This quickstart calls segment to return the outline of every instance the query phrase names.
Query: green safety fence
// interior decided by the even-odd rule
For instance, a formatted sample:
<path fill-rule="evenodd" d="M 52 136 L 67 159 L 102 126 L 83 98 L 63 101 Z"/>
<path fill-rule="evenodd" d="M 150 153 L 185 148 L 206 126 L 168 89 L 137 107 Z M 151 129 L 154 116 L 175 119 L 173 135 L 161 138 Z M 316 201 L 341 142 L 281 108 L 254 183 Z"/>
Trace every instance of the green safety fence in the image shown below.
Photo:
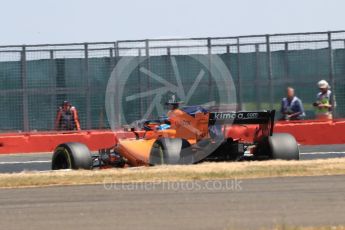
<path fill-rule="evenodd" d="M 221 52 L 196 54 L 168 53 L 160 55 L 158 51 L 153 51 L 147 57 L 141 54 L 133 56 L 133 61 L 138 63 L 124 84 L 125 88 L 123 98 L 142 92 L 160 88 L 161 84 L 142 72 L 142 67 L 176 85 L 176 72 L 172 63 L 172 58 L 176 62 L 183 87 L 187 91 L 191 88 L 202 68 L 205 74 L 188 104 L 202 104 L 206 101 L 218 101 L 221 93 L 216 87 L 216 79 L 205 66 L 194 60 L 200 58 L 207 58 L 211 60 L 217 57 L 221 59 L 231 73 L 238 94 L 236 99 L 240 104 L 240 109 L 245 110 L 279 109 L 281 98 L 285 96 L 285 90 L 287 86 L 293 87 L 298 97 L 302 99 L 308 119 L 312 119 L 314 115 L 313 103 L 318 91 L 316 84 L 319 80 L 324 79 L 332 83 L 337 102 L 336 117 L 341 118 L 345 116 L 345 47 L 330 48 L 280 49 L 267 51 L 266 47 L 254 50 L 255 43 L 250 51 L 242 52 L 235 45 Z M 39 55 L 23 60 L 22 51 L 13 51 L 12 57 L 8 58 L 9 49 L 4 58 L 0 49 L 0 103 L 1 107 L 0 118 L 0 132 L 16 131 L 53 130 L 57 110 L 62 101 L 69 100 L 78 110 L 82 129 L 98 129 L 109 128 L 105 105 L 105 92 L 112 72 L 118 62 L 124 57 L 118 54 L 98 57 L 87 56 L 77 58 L 73 57 L 45 57 Z M 139 100 L 127 101 L 122 101 L 123 108 L 122 115 L 126 117 L 128 123 L 142 118 L 153 97 L 147 97 Z M 161 97 L 161 104 L 168 100 L 172 93 L 168 92 Z M 161 115 L 161 111 L 153 110 L 150 117 L 157 117 Z M 276 45 L 272 44 L 271 49 Z"/>

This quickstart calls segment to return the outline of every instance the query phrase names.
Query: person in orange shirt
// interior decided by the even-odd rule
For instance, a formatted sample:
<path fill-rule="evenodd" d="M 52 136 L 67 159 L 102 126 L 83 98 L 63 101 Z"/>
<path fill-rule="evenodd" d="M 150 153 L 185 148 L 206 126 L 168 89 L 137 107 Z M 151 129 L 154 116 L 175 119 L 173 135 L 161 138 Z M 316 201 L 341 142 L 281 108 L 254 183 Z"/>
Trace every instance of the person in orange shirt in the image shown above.
<path fill-rule="evenodd" d="M 73 106 L 71 104 L 69 101 L 64 101 L 61 107 L 59 107 L 55 121 L 55 130 L 81 130 L 80 125 L 77 109 Z"/>

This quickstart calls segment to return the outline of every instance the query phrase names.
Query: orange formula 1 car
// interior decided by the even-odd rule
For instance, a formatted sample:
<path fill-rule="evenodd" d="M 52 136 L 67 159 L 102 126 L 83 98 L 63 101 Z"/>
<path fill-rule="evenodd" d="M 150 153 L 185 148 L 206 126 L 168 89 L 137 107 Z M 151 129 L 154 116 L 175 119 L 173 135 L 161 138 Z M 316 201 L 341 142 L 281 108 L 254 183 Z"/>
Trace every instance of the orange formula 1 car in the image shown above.
<path fill-rule="evenodd" d="M 250 159 L 260 160 L 265 159 L 276 159 L 299 160 L 299 149 L 294 137 L 284 133 L 273 133 L 275 111 L 243 112 L 229 112 L 209 111 L 199 106 L 187 106 L 173 111 L 166 120 L 147 120 L 140 123 L 142 128 L 134 127 L 128 127 L 126 131 L 134 133 L 135 138 L 130 138 L 118 140 L 115 146 L 99 150 L 98 153 L 91 153 L 85 144 L 79 143 L 65 143 L 58 146 L 54 152 L 52 162 L 52 169 L 83 169 L 138 166 L 146 166 L 164 164 L 192 164 L 207 161 L 234 161 Z"/>

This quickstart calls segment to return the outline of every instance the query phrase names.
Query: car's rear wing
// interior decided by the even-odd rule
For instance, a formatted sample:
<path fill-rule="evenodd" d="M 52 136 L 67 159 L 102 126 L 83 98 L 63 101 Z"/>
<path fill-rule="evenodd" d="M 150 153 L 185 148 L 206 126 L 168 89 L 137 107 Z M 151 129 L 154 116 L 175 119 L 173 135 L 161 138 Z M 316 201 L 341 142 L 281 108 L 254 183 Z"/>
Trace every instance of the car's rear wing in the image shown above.
<path fill-rule="evenodd" d="M 221 125 L 228 124 L 267 124 L 270 128 L 270 132 L 272 135 L 274 124 L 275 110 L 269 110 L 267 111 L 242 112 L 242 111 L 237 112 L 211 111 L 209 115 L 209 125 L 213 125 L 217 124 Z"/>

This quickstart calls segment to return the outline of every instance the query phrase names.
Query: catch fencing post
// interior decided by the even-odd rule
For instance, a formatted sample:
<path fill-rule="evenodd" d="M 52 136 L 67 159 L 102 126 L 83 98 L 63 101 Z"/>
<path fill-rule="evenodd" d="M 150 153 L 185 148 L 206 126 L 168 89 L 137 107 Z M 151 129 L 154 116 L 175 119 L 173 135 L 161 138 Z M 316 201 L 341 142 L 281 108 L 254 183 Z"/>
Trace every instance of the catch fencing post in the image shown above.
<path fill-rule="evenodd" d="M 115 53 L 114 51 L 115 55 L 115 58 L 119 58 L 120 54 L 119 56 L 119 46 L 118 42 L 114 42 L 114 49 Z"/>
<path fill-rule="evenodd" d="M 237 90 L 236 88 L 237 96 L 238 105 L 237 107 L 238 110 L 242 110 L 242 101 L 241 84 L 241 80 L 240 76 L 241 74 L 240 67 L 241 69 L 240 62 L 240 40 L 238 36 L 237 41 L 237 73 Z"/>
<path fill-rule="evenodd" d="M 54 51 L 52 50 L 49 51 L 50 57 L 50 68 L 49 72 L 51 81 L 51 86 L 53 89 L 53 91 L 51 95 L 51 109 L 53 116 L 51 116 L 51 123 L 53 127 L 52 128 L 54 129 L 55 116 L 54 112 L 56 111 L 57 107 L 57 91 L 56 80 L 57 82 L 56 76 L 54 58 Z"/>
<path fill-rule="evenodd" d="M 261 109 L 261 102 L 260 98 L 259 89 L 261 88 L 259 84 L 260 80 L 260 72 L 259 55 L 260 51 L 259 48 L 259 44 L 255 44 L 255 62 L 256 66 L 255 77 L 255 91 L 256 105 L 256 109 L 259 110 Z"/>
<path fill-rule="evenodd" d="M 116 69 L 115 67 L 119 61 L 120 59 L 120 45 L 118 41 L 115 41 L 113 45 L 114 45 L 114 55 L 113 66 L 114 70 Z M 116 89 L 115 94 L 116 98 L 119 98 L 119 84 L 121 84 L 120 81 L 117 85 L 116 83 Z M 121 114 L 122 113 L 119 113 L 116 115 L 119 122 L 121 124 L 122 119 Z M 115 106 L 117 106 L 119 109 L 120 107 L 121 102 L 120 102 L 116 99 L 114 100 L 116 101 Z M 117 72 L 114 73 L 117 74 Z"/>
<path fill-rule="evenodd" d="M 138 72 L 139 92 L 140 94 L 142 91 L 142 86 L 141 71 L 140 72 L 142 57 L 142 52 L 140 48 L 138 50 Z M 137 119 L 141 119 L 144 114 L 143 108 L 144 110 L 143 98 L 141 97 L 139 97 L 140 103 L 139 101 L 140 105 L 140 117 Z"/>
<path fill-rule="evenodd" d="M 330 69 L 329 76 L 330 84 L 332 89 L 333 95 L 333 99 L 335 102 L 335 87 L 334 72 L 335 74 L 334 67 L 334 58 L 333 53 L 331 32 L 328 32 L 327 34 L 328 38 L 328 42 L 329 58 L 329 65 Z M 336 107 L 334 107 L 333 110 L 333 119 L 336 115 Z"/>
<path fill-rule="evenodd" d="M 86 80 L 87 84 L 86 97 L 86 127 L 87 129 L 91 129 L 91 81 L 89 71 L 88 55 L 89 57 L 88 50 L 88 45 L 86 42 L 84 45 L 84 61 L 85 59 L 84 67 Z"/>
<path fill-rule="evenodd" d="M 114 48 L 109 48 L 109 53 L 110 63 L 109 61 L 110 65 L 109 69 L 110 67 L 110 74 L 111 74 L 114 67 L 114 62 L 115 64 L 114 59 Z"/>
<path fill-rule="evenodd" d="M 207 45 L 208 61 L 208 67 L 209 71 L 208 80 L 208 101 L 211 101 L 212 95 L 212 71 L 211 67 L 212 69 L 211 62 L 212 62 L 211 57 L 212 59 L 211 54 L 212 50 L 210 49 L 212 49 L 211 44 L 211 38 L 208 37 L 207 40 Z"/>
<path fill-rule="evenodd" d="M 271 58 L 270 40 L 270 36 L 268 35 L 266 35 L 266 43 L 267 61 L 268 74 L 269 84 L 269 89 L 270 105 L 270 109 L 272 110 L 274 106 L 274 101 L 273 84 L 272 80 L 273 81 L 272 63 Z"/>
<path fill-rule="evenodd" d="M 169 47 L 167 47 L 167 56 L 169 56 L 170 58 L 171 54 L 171 48 Z"/>
<path fill-rule="evenodd" d="M 28 87 L 27 83 L 27 79 L 26 52 L 26 46 L 24 45 L 22 46 L 21 57 L 21 71 L 22 91 L 22 99 L 23 103 L 22 107 L 23 111 L 23 131 L 28 132 L 29 130 L 29 122 L 28 103 L 28 93 L 27 89 Z"/>
<path fill-rule="evenodd" d="M 111 58 L 112 60 L 113 56 L 113 48 L 109 48 L 109 58 Z"/>
<path fill-rule="evenodd" d="M 49 54 L 50 52 L 50 60 L 53 60 L 54 58 L 54 51 L 52 50 L 50 50 Z"/>
<path fill-rule="evenodd" d="M 115 63 L 114 52 L 114 48 L 110 47 L 109 50 L 109 60 L 110 58 L 109 63 L 109 77 L 111 77 L 111 75 L 113 71 L 113 70 L 115 67 Z"/>
<path fill-rule="evenodd" d="M 150 71 L 151 71 L 150 58 L 150 52 L 149 41 L 147 38 L 145 41 L 145 52 L 147 63 L 147 70 Z M 149 76 L 147 76 L 147 91 L 150 91 L 151 89 L 151 80 Z M 148 106 L 152 100 L 152 96 L 148 96 L 146 99 L 146 101 L 145 105 Z"/>
<path fill-rule="evenodd" d="M 285 75 L 284 75 L 285 77 L 284 81 L 285 83 L 285 87 L 286 89 L 289 85 L 289 62 L 288 58 L 289 44 L 288 42 L 285 42 L 284 47 L 284 63 Z"/>
<path fill-rule="evenodd" d="M 226 53 L 229 54 L 230 52 L 230 46 L 228 44 L 226 47 Z"/>

